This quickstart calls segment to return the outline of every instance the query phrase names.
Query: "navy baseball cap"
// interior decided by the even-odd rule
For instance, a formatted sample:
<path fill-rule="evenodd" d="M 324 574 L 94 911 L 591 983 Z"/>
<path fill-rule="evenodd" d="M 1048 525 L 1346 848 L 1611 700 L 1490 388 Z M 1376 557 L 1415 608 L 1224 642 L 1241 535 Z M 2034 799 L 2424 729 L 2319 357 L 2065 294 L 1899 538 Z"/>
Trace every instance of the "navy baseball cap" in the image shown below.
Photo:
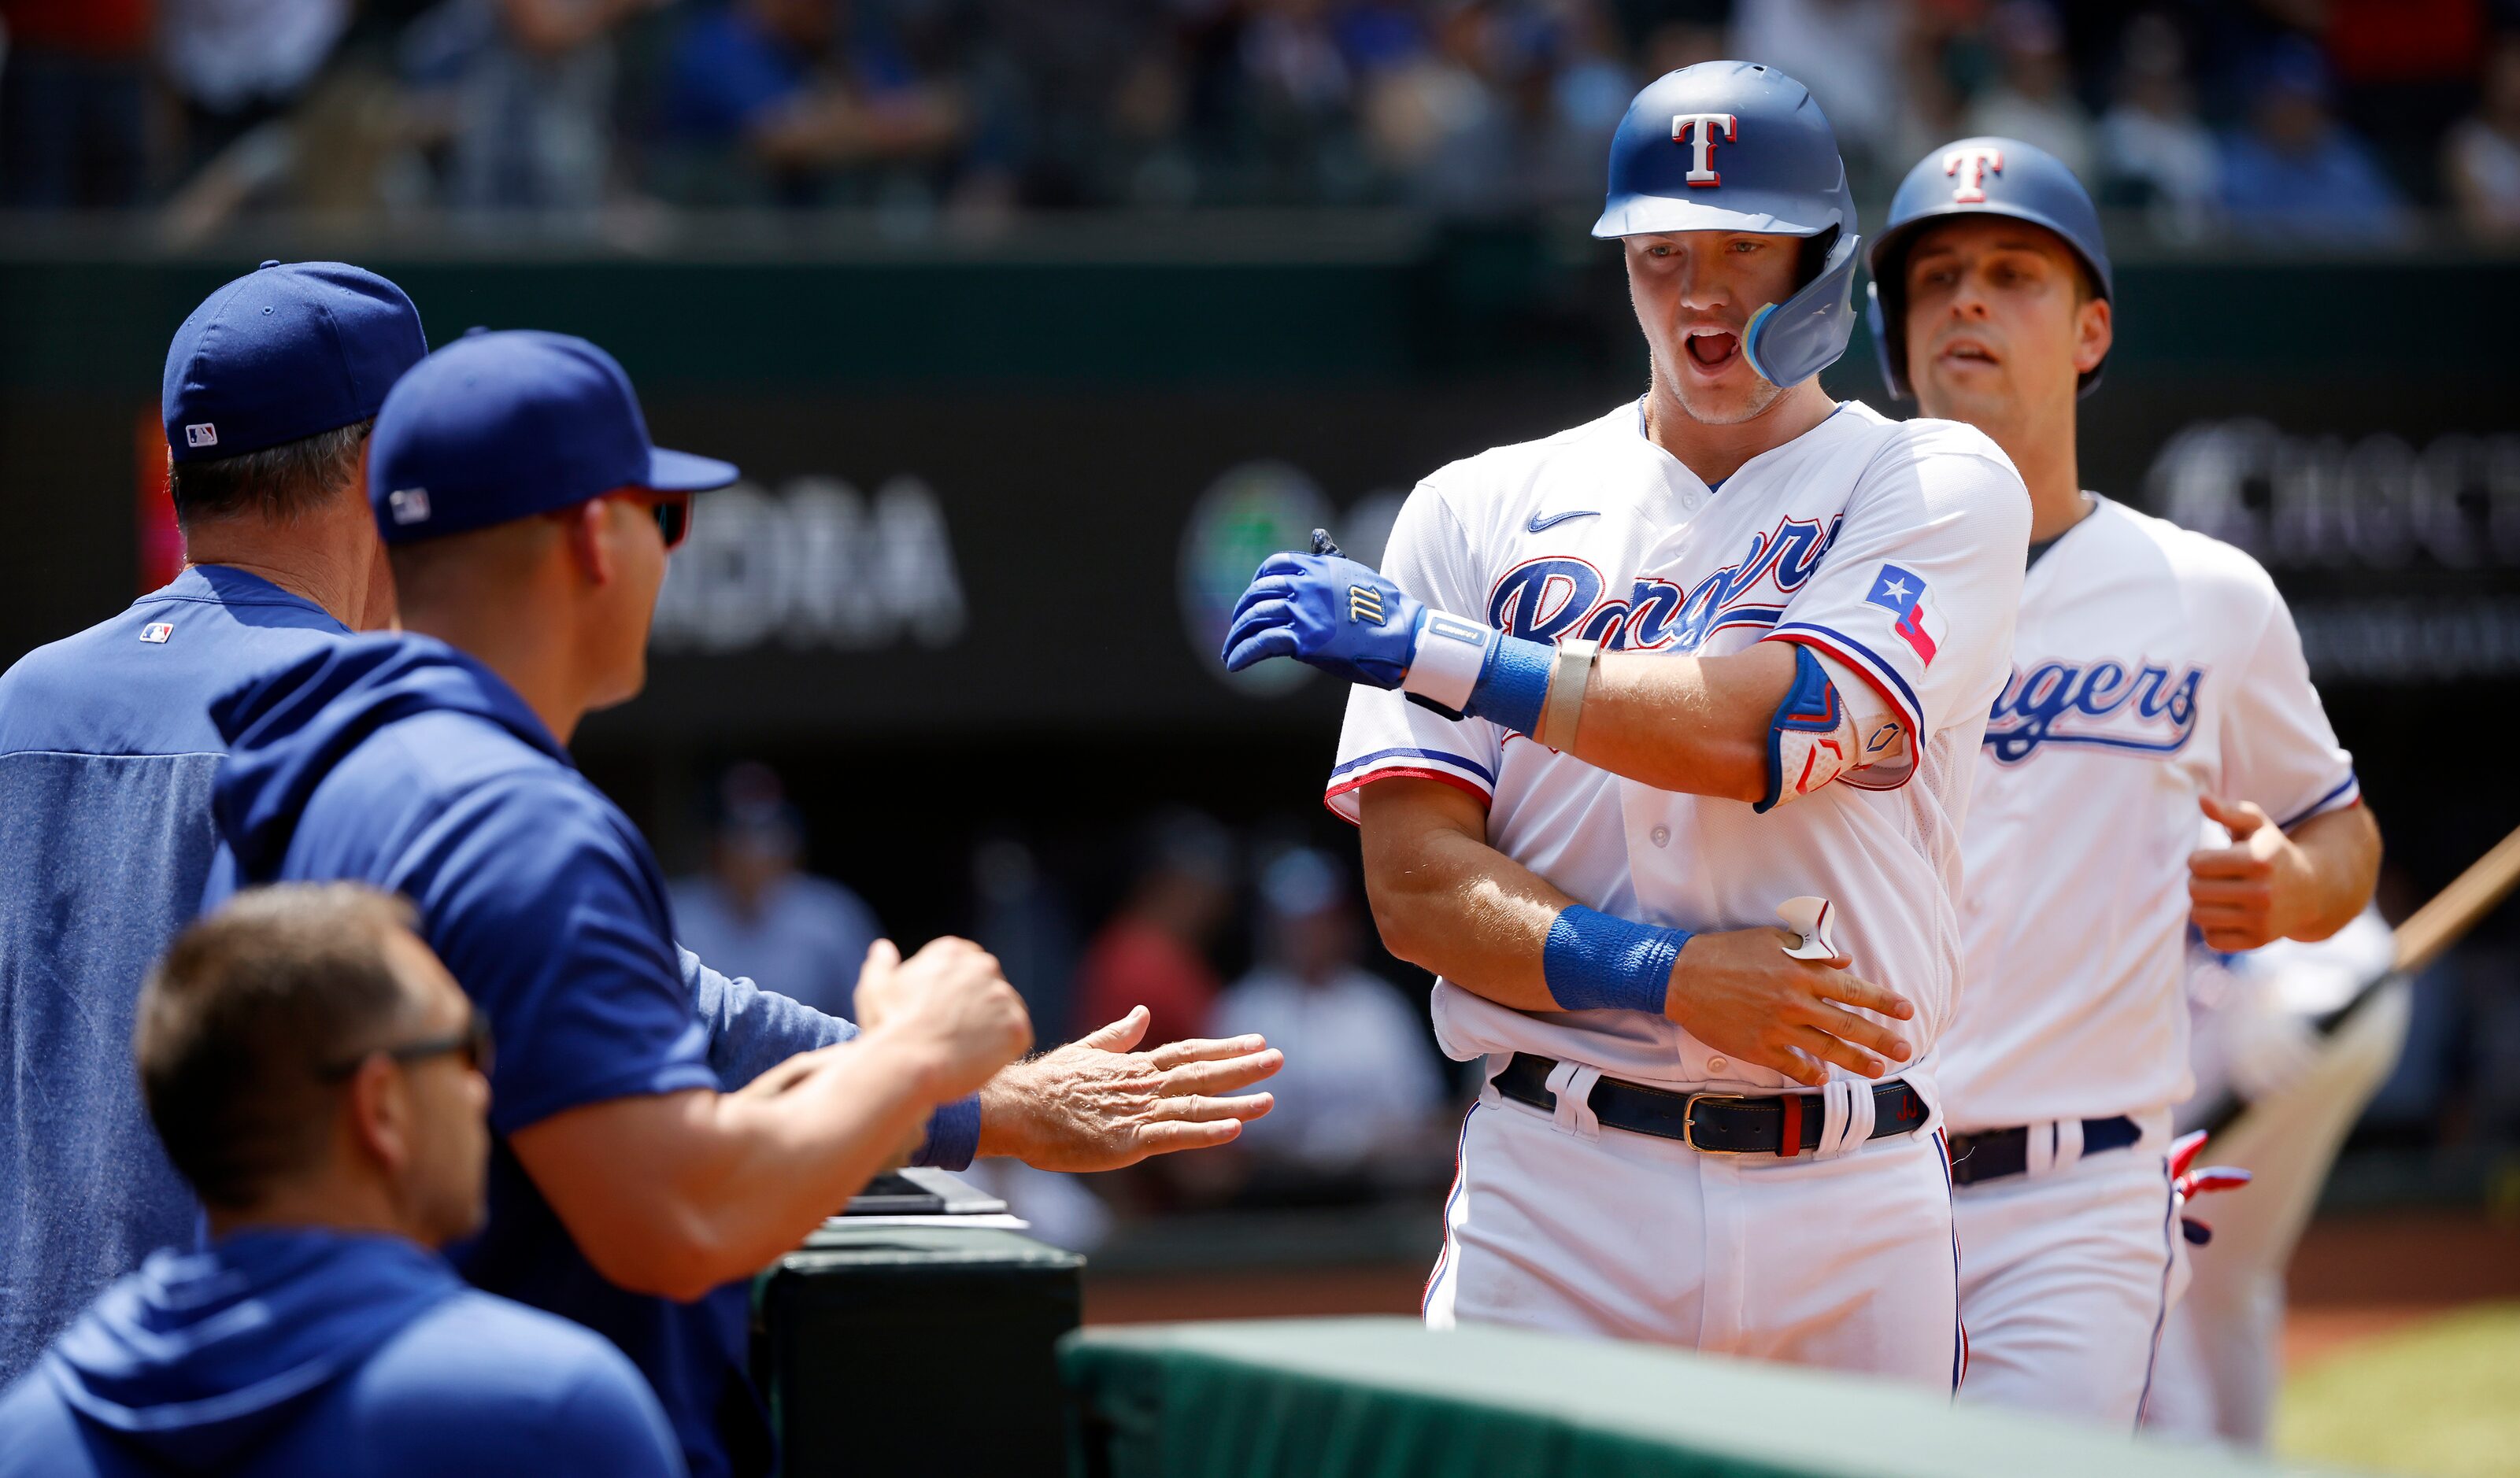
<path fill-rule="evenodd" d="M 539 331 L 474 332 L 423 360 L 386 396 L 368 448 L 368 491 L 382 536 L 387 544 L 407 543 L 478 529 L 580 503 L 623 487 L 665 492 L 698 492 L 727 486 L 741 475 L 732 464 L 653 446 L 631 382 L 613 357 L 585 339 Z"/>
<path fill-rule="evenodd" d="M 205 461 L 263 450 L 376 417 L 392 384 L 428 353 L 418 310 L 399 287 L 375 273 L 339 262 L 270 263 L 214 291 L 181 325 L 170 345 L 161 381 L 161 414 L 170 454 L 176 462 Z"/>

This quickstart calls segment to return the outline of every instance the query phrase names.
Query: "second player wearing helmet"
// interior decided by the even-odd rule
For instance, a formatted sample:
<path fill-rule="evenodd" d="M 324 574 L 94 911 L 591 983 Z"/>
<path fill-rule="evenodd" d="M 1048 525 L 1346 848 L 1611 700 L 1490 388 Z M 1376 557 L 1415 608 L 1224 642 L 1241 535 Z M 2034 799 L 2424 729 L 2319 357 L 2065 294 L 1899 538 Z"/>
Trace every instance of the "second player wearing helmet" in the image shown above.
<path fill-rule="evenodd" d="M 1943 1047 L 1942 1081 L 1953 1147 L 1971 1366 L 1962 1397 L 2132 1426 L 2146 1396 L 2161 1321 L 2184 1278 L 2169 1112 L 2189 1091 L 2182 936 L 2192 924 L 2219 951 L 2330 934 L 2362 908 L 2377 870 L 2378 836 L 2313 688 L 2290 616 L 2268 575 L 2244 553 L 2083 490 L 2077 471 L 2076 401 L 2096 385 L 2111 343 L 2113 281 L 2096 212 L 2070 171 L 2020 141 L 1972 137 L 1934 151 L 1909 174 L 1871 249 L 1876 338 L 1894 394 L 1915 393 L 1927 415 L 1970 422 L 2002 444 L 2024 475 L 2033 515 L 2029 564 L 2006 681 L 1991 717 L 1964 839 L 1966 985 Z M 2232 840 L 2198 850 L 2209 819 Z"/>

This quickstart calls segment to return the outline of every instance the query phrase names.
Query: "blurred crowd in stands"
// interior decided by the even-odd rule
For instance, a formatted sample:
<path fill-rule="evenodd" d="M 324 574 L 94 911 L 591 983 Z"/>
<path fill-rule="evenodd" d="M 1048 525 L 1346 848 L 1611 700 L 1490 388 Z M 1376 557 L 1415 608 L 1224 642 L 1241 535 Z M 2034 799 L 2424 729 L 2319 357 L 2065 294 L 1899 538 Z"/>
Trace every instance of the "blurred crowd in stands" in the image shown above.
<path fill-rule="evenodd" d="M 0 188 L 20 210 L 167 206 L 179 221 L 216 222 L 249 209 L 623 216 L 680 207 L 858 207 L 914 222 L 1070 207 L 1413 205 L 1476 216 L 1584 207 L 1598 196 L 1605 140 L 1643 78 L 1728 54 L 1769 62 L 1810 85 L 1837 126 L 1863 201 L 1875 204 L 1923 150 L 1965 132 L 1998 132 L 2036 141 L 2072 164 L 2111 206 L 2143 212 L 2174 241 L 2228 235 L 2309 245 L 2409 241 L 2437 218 L 2482 240 L 2520 240 L 2520 5 L 2508 0 L 0 0 Z"/>

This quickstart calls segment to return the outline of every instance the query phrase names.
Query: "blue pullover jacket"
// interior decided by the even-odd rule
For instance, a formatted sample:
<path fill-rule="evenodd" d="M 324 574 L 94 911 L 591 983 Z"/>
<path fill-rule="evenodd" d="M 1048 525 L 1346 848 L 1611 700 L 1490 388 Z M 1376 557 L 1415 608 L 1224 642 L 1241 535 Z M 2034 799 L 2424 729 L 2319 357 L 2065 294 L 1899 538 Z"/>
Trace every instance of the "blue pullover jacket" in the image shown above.
<path fill-rule="evenodd" d="M 384 634 L 337 642 L 217 699 L 211 712 L 229 748 L 212 800 L 224 846 L 206 892 L 212 904 L 234 887 L 270 881 L 354 879 L 408 896 L 418 908 L 423 935 L 489 1019 L 496 1041 L 489 1225 L 450 1254 L 477 1286 L 569 1317 L 612 1339 L 652 1382 L 697 1476 L 765 1471 L 771 1459 L 766 1424 L 747 1377 L 748 1289 L 733 1282 L 690 1305 L 623 1290 L 597 1273 L 507 1147 L 507 1136 L 570 1107 L 630 1096 L 739 1086 L 787 1056 L 852 1037 L 851 1025 L 707 969 L 676 946 L 662 873 L 631 822 L 576 771 L 552 735 L 504 680 L 470 656 L 428 637 Z M 968 1164 L 978 1134 L 977 1106 L 968 1099 L 937 1114 L 922 1160 Z"/>
<path fill-rule="evenodd" d="M 242 1478 L 539 1478 L 598 1472 L 611 1478 L 678 1478 L 685 1471 L 673 1433 L 649 1387 L 616 1349 L 569 1322 L 466 1287 L 442 1258 L 399 1237 L 307 1230 L 239 1232 L 202 1253 L 160 1252 L 112 1286 L 0 1400 L 0 1478 L 140 1478 L 212 1473 Z"/>

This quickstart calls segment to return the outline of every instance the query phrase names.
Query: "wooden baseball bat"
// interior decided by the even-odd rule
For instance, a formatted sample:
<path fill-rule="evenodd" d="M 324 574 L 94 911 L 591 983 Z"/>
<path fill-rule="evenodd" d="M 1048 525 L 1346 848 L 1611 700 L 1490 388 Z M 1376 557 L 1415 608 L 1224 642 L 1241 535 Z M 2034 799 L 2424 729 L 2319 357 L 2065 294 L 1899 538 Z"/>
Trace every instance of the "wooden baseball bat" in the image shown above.
<path fill-rule="evenodd" d="M 2515 829 L 2396 928 L 2396 971 L 2409 974 L 2422 970 L 2474 926 L 2520 883 L 2520 829 Z"/>
<path fill-rule="evenodd" d="M 2316 1019 L 2313 1026 L 2321 1036 L 2331 1035 L 2390 980 L 2418 973 L 2463 937 L 2520 884 L 2520 829 L 2513 830 L 2392 931 L 2396 947 L 2392 969 L 2362 986 L 2348 1002 Z"/>

